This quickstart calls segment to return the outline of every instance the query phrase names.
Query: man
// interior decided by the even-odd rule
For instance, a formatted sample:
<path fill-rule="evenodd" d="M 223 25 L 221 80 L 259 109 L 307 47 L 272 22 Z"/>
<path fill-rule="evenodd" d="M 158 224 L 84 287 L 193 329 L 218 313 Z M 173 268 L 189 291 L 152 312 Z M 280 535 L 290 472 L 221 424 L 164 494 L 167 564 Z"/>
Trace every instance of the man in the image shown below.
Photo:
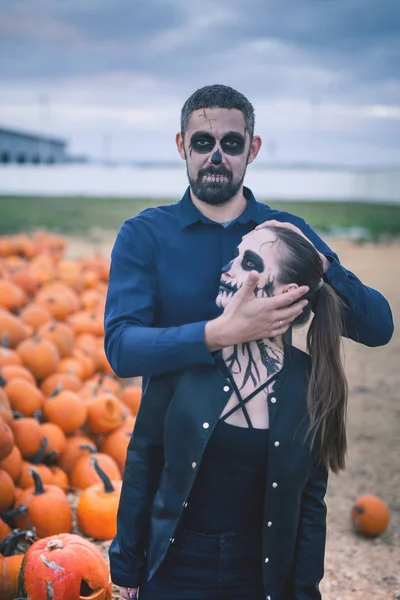
<path fill-rule="evenodd" d="M 377 291 L 363 285 L 359 279 L 341 265 L 337 256 L 301 218 L 257 202 L 249 189 L 243 186 L 247 165 L 254 161 L 261 147 L 261 138 L 254 135 L 254 110 L 249 101 L 240 93 L 227 86 L 211 85 L 196 91 L 184 104 L 181 115 L 181 131 L 176 137 L 178 152 L 186 162 L 189 185 L 181 201 L 173 205 L 147 209 L 124 223 L 119 231 L 113 250 L 105 315 L 105 348 L 108 359 L 116 374 L 123 377 L 159 375 L 166 372 L 179 370 L 197 363 L 214 363 L 213 351 L 241 342 L 272 337 L 285 333 L 307 303 L 307 287 L 273 298 L 255 298 L 254 292 L 258 279 L 257 270 L 251 270 L 247 279 L 225 312 L 214 303 L 223 266 L 230 262 L 241 239 L 256 226 L 271 221 L 281 226 L 299 229 L 319 251 L 324 269 L 324 279 L 340 294 L 346 305 L 344 336 L 369 346 L 388 344 L 393 332 L 393 321 L 388 301 Z"/>

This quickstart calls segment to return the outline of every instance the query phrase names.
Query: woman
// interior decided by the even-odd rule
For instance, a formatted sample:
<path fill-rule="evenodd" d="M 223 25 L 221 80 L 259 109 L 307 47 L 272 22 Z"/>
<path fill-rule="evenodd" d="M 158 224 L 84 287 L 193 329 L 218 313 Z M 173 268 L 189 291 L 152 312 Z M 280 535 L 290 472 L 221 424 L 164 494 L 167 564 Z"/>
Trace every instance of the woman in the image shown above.
<path fill-rule="evenodd" d="M 321 259 L 312 244 L 295 232 L 277 227 L 265 227 L 248 235 L 242 241 L 232 262 L 223 269 L 217 302 L 225 310 L 252 270 L 256 271 L 259 279 L 254 291 L 255 297 L 285 293 L 301 285 L 308 285 L 309 303 L 293 325 L 305 324 L 314 312 L 307 339 L 308 354 L 284 343 L 281 337 L 240 344 L 215 354 L 215 365 L 200 365 L 182 372 L 152 378 L 146 387 L 128 450 L 118 517 L 117 535 L 110 548 L 111 580 L 120 587 L 122 597 L 150 600 L 316 600 L 320 598 L 319 583 L 323 576 L 326 527 L 326 506 L 324 500 L 329 468 L 336 472 L 344 468 L 346 449 L 345 418 L 347 398 L 347 386 L 340 358 L 340 346 L 342 331 L 341 302 L 329 286 L 324 283 Z"/>

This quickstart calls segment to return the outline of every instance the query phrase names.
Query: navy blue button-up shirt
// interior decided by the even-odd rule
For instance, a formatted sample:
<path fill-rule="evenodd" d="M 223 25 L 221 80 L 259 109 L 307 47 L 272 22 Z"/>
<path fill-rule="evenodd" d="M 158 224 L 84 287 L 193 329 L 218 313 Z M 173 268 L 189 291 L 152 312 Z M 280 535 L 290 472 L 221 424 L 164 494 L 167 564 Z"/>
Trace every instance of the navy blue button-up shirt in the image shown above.
<path fill-rule="evenodd" d="M 332 263 L 324 277 L 345 301 L 348 308 L 345 321 L 346 335 L 356 341 L 369 346 L 385 345 L 393 334 L 393 321 L 388 301 L 377 291 L 364 285 L 357 277 L 342 266 L 337 256 L 301 218 L 256 201 L 251 191 L 244 187 L 247 205 L 242 214 L 226 227 L 207 218 L 191 202 L 189 187 L 180 201 L 172 205 L 146 209 L 137 215 L 125 221 L 120 230 L 113 248 L 108 291 L 105 312 L 105 348 L 108 360 L 119 377 L 148 376 L 179 370 L 198 363 L 211 364 L 215 361 L 206 345 L 204 332 L 206 322 L 219 316 L 223 310 L 215 304 L 223 266 L 230 262 L 242 237 L 257 225 L 272 219 L 295 224 Z"/>

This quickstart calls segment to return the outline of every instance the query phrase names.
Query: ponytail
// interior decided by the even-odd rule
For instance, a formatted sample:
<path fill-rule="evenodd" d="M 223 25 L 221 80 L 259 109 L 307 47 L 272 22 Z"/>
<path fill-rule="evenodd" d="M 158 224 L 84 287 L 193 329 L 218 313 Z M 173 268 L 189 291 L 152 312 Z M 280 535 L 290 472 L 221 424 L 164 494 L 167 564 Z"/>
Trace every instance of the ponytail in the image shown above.
<path fill-rule="evenodd" d="M 312 446 L 318 434 L 320 447 L 318 453 L 320 462 L 336 473 L 345 468 L 345 456 L 347 451 L 346 428 L 346 415 L 348 388 L 343 366 L 341 360 L 341 338 L 343 331 L 342 302 L 330 286 L 324 283 L 315 293 L 312 303 L 312 308 L 314 316 L 307 334 L 307 350 L 311 357 L 311 372 L 309 381 L 307 401 L 311 424 L 308 434 L 312 434 Z"/>

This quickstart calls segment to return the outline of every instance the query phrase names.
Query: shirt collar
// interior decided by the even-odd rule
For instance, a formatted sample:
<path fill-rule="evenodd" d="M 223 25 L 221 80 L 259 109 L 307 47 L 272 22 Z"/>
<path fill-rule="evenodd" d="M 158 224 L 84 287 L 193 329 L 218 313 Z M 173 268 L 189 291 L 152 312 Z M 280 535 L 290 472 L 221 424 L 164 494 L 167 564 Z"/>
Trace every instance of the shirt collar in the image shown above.
<path fill-rule="evenodd" d="M 184 195 L 178 205 L 178 211 L 181 230 L 199 221 L 210 224 L 211 223 L 216 223 L 204 216 L 193 203 L 190 196 L 190 185 L 186 190 Z M 235 221 L 242 223 L 247 223 L 252 221 L 259 224 L 265 221 L 265 214 L 262 216 L 259 203 L 256 200 L 251 190 L 247 187 L 243 187 L 243 192 L 247 202 L 246 208 L 242 213 Z"/>

